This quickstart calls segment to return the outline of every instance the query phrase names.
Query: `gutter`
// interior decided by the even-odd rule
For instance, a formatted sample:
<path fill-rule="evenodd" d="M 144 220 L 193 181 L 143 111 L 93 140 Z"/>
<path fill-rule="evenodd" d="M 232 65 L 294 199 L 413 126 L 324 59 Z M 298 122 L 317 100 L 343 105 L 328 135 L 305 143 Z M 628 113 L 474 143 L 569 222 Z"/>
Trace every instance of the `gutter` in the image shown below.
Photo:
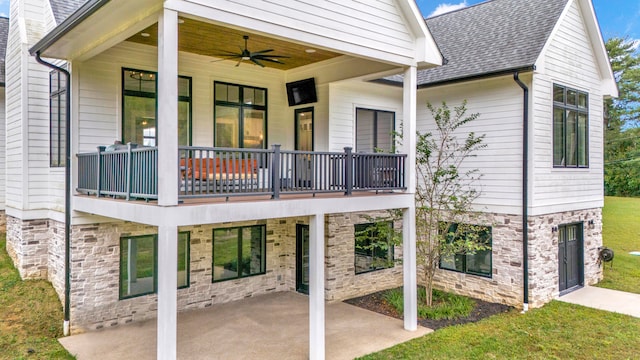
<path fill-rule="evenodd" d="M 63 328 L 64 336 L 70 335 L 70 235 L 71 213 L 71 199 L 70 195 L 71 187 L 71 173 L 70 169 L 71 159 L 71 131 L 70 102 L 71 98 L 70 89 L 70 82 L 71 78 L 70 74 L 67 70 L 42 60 L 39 51 L 35 53 L 35 58 L 37 62 L 52 69 L 56 70 L 64 74 L 66 79 L 65 84 L 66 97 L 65 102 L 65 132 L 65 200 L 65 282 L 64 319 Z"/>
<path fill-rule="evenodd" d="M 528 97 L 529 91 L 528 87 L 519 79 L 519 72 L 515 71 L 513 74 L 514 80 L 523 90 L 523 145 L 522 172 L 523 176 L 522 183 L 522 210 L 523 254 L 523 309 L 522 313 L 526 313 L 528 310 L 528 304 L 529 300 L 528 293 L 528 223 L 528 157 L 529 147 L 528 145 L 529 101 Z"/>
<path fill-rule="evenodd" d="M 34 56 L 38 53 L 42 54 L 45 51 L 52 45 L 94 13 L 108 3 L 111 0 L 89 0 L 72 14 L 29 49 L 30 55 Z"/>

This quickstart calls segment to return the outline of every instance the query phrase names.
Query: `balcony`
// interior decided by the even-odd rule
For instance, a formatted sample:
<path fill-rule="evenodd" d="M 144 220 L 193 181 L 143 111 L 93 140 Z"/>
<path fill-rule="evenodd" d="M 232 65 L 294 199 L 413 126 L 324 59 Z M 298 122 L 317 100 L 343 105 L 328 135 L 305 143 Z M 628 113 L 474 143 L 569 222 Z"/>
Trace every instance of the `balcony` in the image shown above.
<path fill-rule="evenodd" d="M 180 147 L 176 165 L 178 169 L 178 200 L 201 198 L 226 198 L 243 196 L 270 195 L 274 200 L 288 194 L 303 194 L 342 193 L 348 196 L 355 192 L 374 192 L 406 189 L 405 180 L 406 155 L 400 154 L 366 153 L 353 153 L 349 147 L 343 152 L 317 152 L 281 150 L 279 145 L 275 145 L 270 149 L 249 149 L 198 147 L 191 146 Z M 110 151 L 100 146 L 97 152 L 78 154 L 78 193 L 100 197 L 105 196 L 130 200 L 158 200 L 158 147 L 135 147 L 129 144 L 126 148 Z"/>

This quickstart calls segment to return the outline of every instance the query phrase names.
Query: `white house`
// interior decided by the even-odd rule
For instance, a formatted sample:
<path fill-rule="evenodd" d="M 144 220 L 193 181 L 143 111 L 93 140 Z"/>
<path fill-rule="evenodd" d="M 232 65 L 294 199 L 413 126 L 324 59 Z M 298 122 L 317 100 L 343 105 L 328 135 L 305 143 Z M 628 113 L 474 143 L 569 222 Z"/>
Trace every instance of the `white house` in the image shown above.
<path fill-rule="evenodd" d="M 158 317 L 158 352 L 175 356 L 176 312 L 278 291 L 298 291 L 310 294 L 310 355 L 324 355 L 324 304 L 405 284 L 405 329 L 416 329 L 415 188 L 415 131 L 429 131 L 433 126 L 424 102 L 457 104 L 466 98 L 469 110 L 482 115 L 468 130 L 487 134 L 487 147 L 469 166 L 481 170 L 483 195 L 474 206 L 490 235 L 491 251 L 443 260 L 436 281 L 442 288 L 516 306 L 540 306 L 564 291 L 601 279 L 601 268 L 597 261 L 601 243 L 603 98 L 617 92 L 590 0 L 491 1 L 424 21 L 413 0 L 317 2 L 290 1 L 20 0 L 11 3 L 6 59 L 6 192 L 7 249 L 24 278 L 49 278 L 65 305 L 66 326 L 74 333 Z M 403 246 L 390 251 L 364 250 L 367 240 L 356 239 L 355 233 L 367 227 L 367 216 L 401 208 L 404 221 L 391 225 L 403 231 Z M 393 150 L 392 130 L 404 132 L 403 145 L 392 154 L 374 149 Z M 377 260 L 404 259 L 395 266 L 383 265 Z"/>
<path fill-rule="evenodd" d="M 310 356 L 324 358 L 324 302 L 405 283 L 408 290 L 405 329 L 416 329 L 414 202 L 413 135 L 396 154 L 373 154 L 374 147 L 391 146 L 391 129 L 415 132 L 417 70 L 441 64 L 441 57 L 413 0 L 388 0 L 366 5 L 357 1 L 312 4 L 296 1 L 62 1 L 24 0 L 11 2 L 7 60 L 7 249 L 23 277 L 49 278 L 65 304 L 67 325 L 72 333 L 158 317 L 158 354 L 176 357 L 176 312 L 276 291 L 308 291 L 310 307 Z M 404 229 L 403 264 L 376 271 L 375 258 L 399 256 L 399 251 L 381 254 L 356 250 L 354 232 L 367 221 L 363 214 L 400 208 L 404 214 Z M 367 82 L 399 72 L 407 79 L 402 91 Z M 65 184 L 65 166 L 69 166 L 70 182 Z M 115 140 L 139 146 L 112 144 Z M 373 125 L 386 126 L 377 134 Z"/>

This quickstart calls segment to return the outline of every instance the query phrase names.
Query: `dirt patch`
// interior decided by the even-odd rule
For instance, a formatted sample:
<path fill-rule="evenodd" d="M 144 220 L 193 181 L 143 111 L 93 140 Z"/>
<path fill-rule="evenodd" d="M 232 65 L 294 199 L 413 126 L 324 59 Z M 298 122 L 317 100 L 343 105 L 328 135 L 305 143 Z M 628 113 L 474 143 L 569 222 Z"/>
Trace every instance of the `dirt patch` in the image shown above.
<path fill-rule="evenodd" d="M 474 299 L 476 305 L 469 316 L 451 320 L 446 320 L 418 319 L 419 325 L 435 330 L 449 326 L 468 323 L 475 322 L 493 315 L 508 312 L 514 308 L 502 304 L 487 302 L 482 300 Z M 384 300 L 384 293 L 388 290 L 384 290 L 371 294 L 346 300 L 343 302 L 353 305 L 372 311 L 399 319 L 403 319 L 403 314 L 399 314 L 395 309 Z"/>

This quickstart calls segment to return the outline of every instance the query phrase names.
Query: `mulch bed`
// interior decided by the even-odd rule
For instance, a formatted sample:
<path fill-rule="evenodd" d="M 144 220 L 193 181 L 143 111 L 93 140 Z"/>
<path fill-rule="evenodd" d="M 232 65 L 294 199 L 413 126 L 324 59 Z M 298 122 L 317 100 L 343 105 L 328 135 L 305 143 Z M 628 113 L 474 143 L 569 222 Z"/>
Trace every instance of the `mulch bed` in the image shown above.
<path fill-rule="evenodd" d="M 468 317 L 461 318 L 450 320 L 446 320 L 418 319 L 419 325 L 435 330 L 445 327 L 455 325 L 476 322 L 480 320 L 500 313 L 504 313 L 514 309 L 506 305 L 488 302 L 474 298 L 476 305 Z M 384 296 L 385 290 L 360 297 L 349 299 L 343 302 L 353 305 L 372 311 L 399 319 L 403 319 L 403 314 L 398 314 L 396 310 L 384 300 Z"/>

